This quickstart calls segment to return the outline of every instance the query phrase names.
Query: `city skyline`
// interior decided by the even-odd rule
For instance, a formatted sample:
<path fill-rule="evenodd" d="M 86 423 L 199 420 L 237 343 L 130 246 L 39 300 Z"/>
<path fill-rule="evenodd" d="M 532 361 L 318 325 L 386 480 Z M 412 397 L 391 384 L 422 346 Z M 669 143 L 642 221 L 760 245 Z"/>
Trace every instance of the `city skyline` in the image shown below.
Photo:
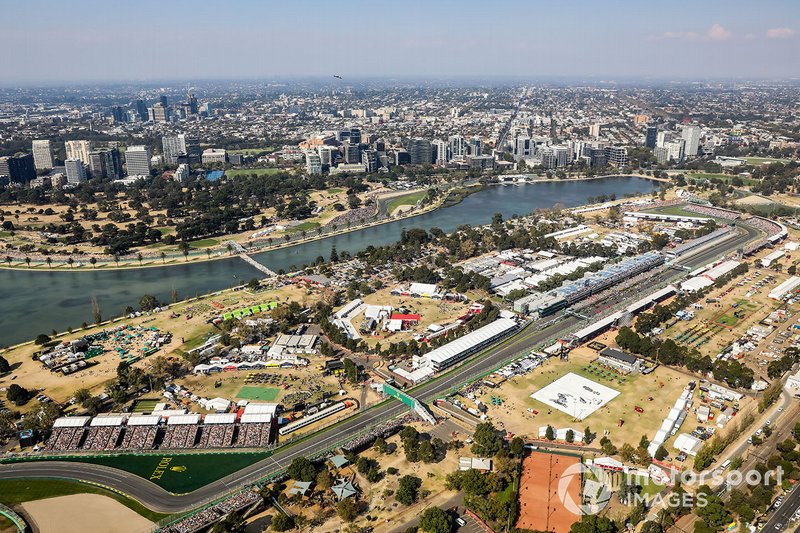
<path fill-rule="evenodd" d="M 800 72 L 800 59 L 796 55 L 800 6 L 784 0 L 770 2 L 770 8 L 750 2 L 673 3 L 668 7 L 623 1 L 597 3 L 582 1 L 554 4 L 499 1 L 488 9 L 485 3 L 442 1 L 433 5 L 417 1 L 395 4 L 355 0 L 342 10 L 313 0 L 291 4 L 242 1 L 231 5 L 218 2 L 193 3 L 180 0 L 166 5 L 148 0 L 136 4 L 144 22 L 138 26 L 125 16 L 114 17 L 108 5 L 92 0 L 83 0 L 67 4 L 40 0 L 5 7 L 6 16 L 0 24 L 0 45 L 19 52 L 5 57 L 4 85 L 192 79 L 311 77 L 372 77 L 473 77 L 643 79 L 732 78 L 795 78 Z M 33 27 L 18 22 L 35 18 Z"/>

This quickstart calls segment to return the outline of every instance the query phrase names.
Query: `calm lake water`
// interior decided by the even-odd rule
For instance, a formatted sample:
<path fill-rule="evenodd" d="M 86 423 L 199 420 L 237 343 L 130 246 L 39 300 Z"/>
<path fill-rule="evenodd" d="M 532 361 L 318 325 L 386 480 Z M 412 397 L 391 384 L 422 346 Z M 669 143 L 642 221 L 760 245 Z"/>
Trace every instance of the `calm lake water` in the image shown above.
<path fill-rule="evenodd" d="M 41 333 L 64 330 L 92 320 L 91 298 L 95 296 L 104 316 L 121 314 L 129 304 L 136 308 L 141 295 L 151 294 L 163 301 L 169 301 L 174 288 L 184 298 L 227 288 L 263 274 L 238 258 L 142 269 L 67 271 L 32 271 L 0 269 L 0 301 L 2 305 L 0 316 L 0 345 L 9 345 L 31 339 Z M 494 213 L 502 213 L 506 219 L 515 214 L 522 215 L 560 203 L 566 206 L 581 205 L 589 197 L 613 194 L 620 198 L 627 194 L 651 192 L 659 186 L 658 182 L 636 177 L 611 177 L 604 179 L 515 185 L 493 186 L 469 196 L 460 204 L 415 217 L 281 249 L 255 254 L 254 259 L 275 271 L 313 262 L 319 255 L 328 258 L 333 247 L 355 253 L 370 245 L 379 246 L 398 241 L 402 229 L 438 227 L 448 233 L 463 224 L 477 225 L 490 222 Z"/>

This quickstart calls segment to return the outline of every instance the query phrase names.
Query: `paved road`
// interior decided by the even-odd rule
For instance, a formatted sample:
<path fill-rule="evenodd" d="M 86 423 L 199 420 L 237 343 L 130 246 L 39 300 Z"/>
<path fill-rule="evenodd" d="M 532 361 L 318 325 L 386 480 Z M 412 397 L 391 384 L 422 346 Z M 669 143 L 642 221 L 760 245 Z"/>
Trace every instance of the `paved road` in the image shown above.
<path fill-rule="evenodd" d="M 178 495 L 170 493 L 158 486 L 133 474 L 111 468 L 85 463 L 47 461 L 0 465 L 0 479 L 39 478 L 66 478 L 98 483 L 122 492 L 134 498 L 152 510 L 164 513 L 174 513 L 186 511 L 287 468 L 295 457 L 313 455 L 334 447 L 349 439 L 360 430 L 393 418 L 405 412 L 408 407 L 394 400 L 384 402 L 354 415 L 340 424 L 312 435 L 299 444 L 280 449 L 271 457 L 258 462 L 190 493 Z M 430 401 L 476 376 L 494 369 L 521 352 L 541 347 L 542 343 L 556 335 L 563 336 L 582 327 L 583 321 L 571 316 L 565 316 L 552 326 L 540 331 L 535 323 L 526 327 L 512 337 L 502 342 L 438 379 L 418 386 L 411 393 L 420 400 Z M 756 230 L 746 227 L 744 234 L 727 242 L 720 248 L 699 253 L 681 263 L 690 267 L 697 267 L 738 248 L 759 234 Z M 651 286 L 684 277 L 686 273 L 670 269 L 654 277 Z"/>
<path fill-rule="evenodd" d="M 797 524 L 789 522 L 791 518 L 800 507 L 800 491 L 795 487 L 785 498 L 783 503 L 778 509 L 774 511 L 766 523 L 760 530 L 764 532 L 796 531 Z"/>

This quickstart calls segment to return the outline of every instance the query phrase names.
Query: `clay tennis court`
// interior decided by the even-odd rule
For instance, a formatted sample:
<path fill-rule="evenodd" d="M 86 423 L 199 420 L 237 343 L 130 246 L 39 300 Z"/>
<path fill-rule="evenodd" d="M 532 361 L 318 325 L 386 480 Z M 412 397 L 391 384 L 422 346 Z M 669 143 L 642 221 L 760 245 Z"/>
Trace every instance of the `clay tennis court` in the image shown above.
<path fill-rule="evenodd" d="M 568 468 L 581 462 L 578 457 L 553 453 L 534 451 L 524 460 L 519 493 L 519 517 L 515 527 L 522 529 L 568 533 L 571 525 L 581 517 L 565 507 L 558 495 L 559 482 L 564 471 Z M 571 476 L 566 492 L 578 506 L 581 501 L 581 482 L 579 474 Z"/>

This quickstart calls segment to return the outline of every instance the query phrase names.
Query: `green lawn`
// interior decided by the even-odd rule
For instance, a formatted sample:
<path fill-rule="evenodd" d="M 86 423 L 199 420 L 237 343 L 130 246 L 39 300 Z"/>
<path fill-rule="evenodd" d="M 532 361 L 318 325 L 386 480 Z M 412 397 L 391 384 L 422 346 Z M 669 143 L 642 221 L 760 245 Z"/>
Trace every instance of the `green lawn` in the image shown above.
<path fill-rule="evenodd" d="M 76 494 L 98 494 L 111 497 L 149 520 L 156 522 L 169 515 L 153 512 L 136 501 L 116 493 L 97 486 L 55 479 L 35 479 L 27 480 L 0 480 L 0 502 L 9 506 L 18 505 L 25 502 Z"/>
<path fill-rule="evenodd" d="M 322 225 L 318 222 L 312 221 L 306 221 L 292 227 L 288 229 L 289 232 L 293 232 L 308 231 L 316 229 Z"/>
<path fill-rule="evenodd" d="M 344 191 L 344 189 L 338 188 L 330 188 L 332 189 L 328 189 L 324 192 L 326 192 L 329 194 L 338 194 Z"/>
<path fill-rule="evenodd" d="M 251 148 L 242 149 L 234 150 L 227 150 L 227 152 L 232 154 L 253 155 L 257 155 L 265 153 L 270 153 L 276 150 L 278 148 L 271 146 L 265 146 L 267 147 Z"/>
<path fill-rule="evenodd" d="M 236 395 L 237 398 L 249 400 L 254 400 L 271 402 L 275 400 L 280 392 L 278 388 L 254 386 L 244 386 L 239 389 Z"/>
<path fill-rule="evenodd" d="M 190 242 L 189 245 L 192 248 L 206 248 L 215 246 L 219 245 L 220 241 L 212 238 L 207 238 L 209 239 L 204 239 L 196 241 Z"/>
<path fill-rule="evenodd" d="M 411 205 L 416 205 L 418 201 L 427 196 L 427 191 L 423 190 L 389 200 L 387 204 L 387 213 L 391 213 L 400 206 Z"/>
<path fill-rule="evenodd" d="M 684 210 L 682 206 L 678 205 L 674 206 L 659 207 L 655 209 L 649 210 L 645 210 L 645 212 L 657 213 L 669 215 L 684 216 L 688 216 L 702 218 L 713 218 L 706 215 L 701 214 Z"/>
<path fill-rule="evenodd" d="M 244 176 L 248 176 L 252 174 L 255 174 L 259 176 L 266 175 L 271 175 L 286 171 L 286 169 L 274 168 L 257 168 L 253 169 L 242 169 L 228 170 L 224 173 L 231 178 L 244 175 Z"/>
<path fill-rule="evenodd" d="M 161 399 L 141 399 L 136 401 L 133 407 L 132 411 L 135 413 L 152 412 L 155 408 L 157 404 L 161 402 Z"/>
<path fill-rule="evenodd" d="M 727 174 L 715 173 L 690 173 L 685 176 L 690 179 L 709 179 L 707 180 L 717 179 L 726 183 L 730 183 L 736 176 L 731 175 Z M 759 182 L 760 181 L 755 179 L 749 178 L 740 178 L 744 185 L 750 186 Z"/>
<path fill-rule="evenodd" d="M 177 494 L 188 493 L 235 472 L 271 455 L 271 452 L 241 452 L 221 453 L 206 452 L 202 453 L 150 454 L 135 454 L 86 456 L 85 455 L 42 457 L 32 460 L 63 460 L 103 465 L 126 471 L 153 482 L 166 490 Z M 0 484 L 0 502 L 5 493 Z M 165 468 L 159 468 L 163 461 Z"/>
<path fill-rule="evenodd" d="M 173 227 L 157 227 L 153 229 L 155 229 L 159 231 L 162 235 L 162 236 L 172 234 L 176 233 L 175 232 L 175 228 Z"/>

